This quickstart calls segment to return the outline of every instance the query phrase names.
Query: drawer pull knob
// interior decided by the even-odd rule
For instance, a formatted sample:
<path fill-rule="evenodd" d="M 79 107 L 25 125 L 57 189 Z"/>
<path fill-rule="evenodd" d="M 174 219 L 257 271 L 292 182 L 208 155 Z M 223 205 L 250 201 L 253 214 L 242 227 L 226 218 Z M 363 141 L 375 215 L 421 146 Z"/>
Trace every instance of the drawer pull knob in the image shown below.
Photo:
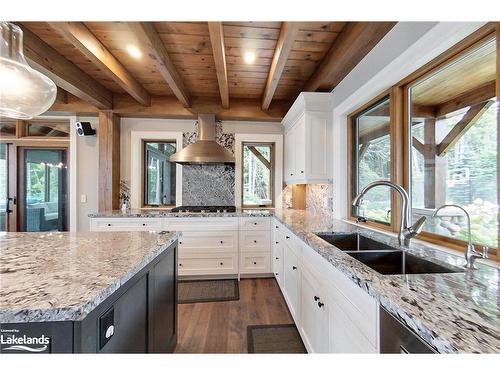
<path fill-rule="evenodd" d="M 223 244 L 223 241 L 221 239 L 220 243 Z"/>
<path fill-rule="evenodd" d="M 146 226 L 145 222 L 144 224 L 143 222 L 142 226 Z"/>
<path fill-rule="evenodd" d="M 182 244 L 182 241 L 180 241 L 179 244 Z"/>
<path fill-rule="evenodd" d="M 286 236 L 286 239 L 290 239 L 290 237 L 288 236 Z"/>
<path fill-rule="evenodd" d="M 259 223 L 255 222 L 254 221 L 254 225 L 257 225 Z"/>
<path fill-rule="evenodd" d="M 297 267 L 296 266 L 292 266 L 292 270 L 297 270 Z"/>
<path fill-rule="evenodd" d="M 278 274 L 280 273 L 275 273 L 276 276 L 280 275 Z"/>
<path fill-rule="evenodd" d="M 258 262 L 253 262 L 254 265 L 258 264 L 256 263 Z"/>
<path fill-rule="evenodd" d="M 182 267 L 182 263 L 179 263 L 179 266 Z"/>
<path fill-rule="evenodd" d="M 221 267 L 223 264 L 223 262 L 220 262 Z"/>
<path fill-rule="evenodd" d="M 109 223 L 106 225 L 109 227 L 112 225 Z"/>
<path fill-rule="evenodd" d="M 279 229 L 279 227 L 277 226 L 274 227 L 277 229 Z"/>
<path fill-rule="evenodd" d="M 302 175 L 304 172 L 305 171 L 301 171 Z"/>
<path fill-rule="evenodd" d="M 321 308 L 324 306 L 324 303 L 320 302 L 318 302 L 318 307 Z"/>
<path fill-rule="evenodd" d="M 257 243 L 257 240 L 254 240 L 254 243 Z"/>
<path fill-rule="evenodd" d="M 279 257 L 274 258 L 277 260 L 279 260 Z"/>
<path fill-rule="evenodd" d="M 274 243 L 279 244 L 279 242 L 277 241 Z"/>
<path fill-rule="evenodd" d="M 316 301 L 320 300 L 320 297 L 316 296 L 314 296 L 314 301 Z"/>

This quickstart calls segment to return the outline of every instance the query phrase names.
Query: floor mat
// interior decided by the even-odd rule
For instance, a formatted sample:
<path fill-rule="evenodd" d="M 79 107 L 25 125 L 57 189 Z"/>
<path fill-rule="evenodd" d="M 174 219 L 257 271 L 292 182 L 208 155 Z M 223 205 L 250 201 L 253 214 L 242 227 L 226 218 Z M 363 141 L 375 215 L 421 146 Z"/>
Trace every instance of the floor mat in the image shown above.
<path fill-rule="evenodd" d="M 187 280 L 178 282 L 178 303 L 216 302 L 225 301 L 239 300 L 239 285 L 238 280 L 234 279 L 228 280 Z"/>
<path fill-rule="evenodd" d="M 280 324 L 278 325 L 253 325 L 247 327 L 247 331 L 248 353 L 307 353 L 307 352 L 295 324 Z"/>

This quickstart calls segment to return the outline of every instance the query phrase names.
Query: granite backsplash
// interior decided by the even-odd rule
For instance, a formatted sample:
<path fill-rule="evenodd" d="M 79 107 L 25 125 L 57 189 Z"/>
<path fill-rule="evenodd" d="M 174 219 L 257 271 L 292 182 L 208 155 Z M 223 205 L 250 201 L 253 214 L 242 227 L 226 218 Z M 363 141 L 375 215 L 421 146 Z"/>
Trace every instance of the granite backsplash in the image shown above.
<path fill-rule="evenodd" d="M 182 173 L 182 205 L 235 205 L 235 169 L 234 165 L 223 165 L 201 164 L 199 165 L 184 165 Z M 216 122 L 216 142 L 234 154 L 234 134 L 230 133 L 223 133 L 222 123 L 219 121 Z M 199 130 L 197 122 L 195 128 L 195 132 L 187 132 L 183 134 L 183 147 L 196 142 L 198 139 Z"/>

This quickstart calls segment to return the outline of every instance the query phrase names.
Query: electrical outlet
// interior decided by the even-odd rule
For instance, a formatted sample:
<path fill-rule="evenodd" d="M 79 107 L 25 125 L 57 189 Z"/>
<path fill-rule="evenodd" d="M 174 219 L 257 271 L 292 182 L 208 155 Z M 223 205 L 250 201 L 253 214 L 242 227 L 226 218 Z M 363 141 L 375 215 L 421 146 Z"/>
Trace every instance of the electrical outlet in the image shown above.
<path fill-rule="evenodd" d="M 87 201 L 87 195 L 85 194 L 81 194 L 80 202 L 82 203 L 86 203 Z"/>

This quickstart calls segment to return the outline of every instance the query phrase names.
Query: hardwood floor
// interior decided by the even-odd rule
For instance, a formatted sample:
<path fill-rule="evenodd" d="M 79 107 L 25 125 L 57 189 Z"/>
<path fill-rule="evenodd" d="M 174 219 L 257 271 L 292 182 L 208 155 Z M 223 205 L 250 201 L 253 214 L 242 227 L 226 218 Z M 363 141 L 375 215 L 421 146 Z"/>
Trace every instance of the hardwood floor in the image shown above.
<path fill-rule="evenodd" d="M 240 283 L 240 299 L 236 301 L 184 304 L 180 304 L 178 308 L 178 342 L 175 353 L 247 353 L 247 339 L 246 331 L 248 325 L 267 324 L 287 324 L 293 322 L 285 301 L 274 278 L 265 279 L 243 279 Z"/>

